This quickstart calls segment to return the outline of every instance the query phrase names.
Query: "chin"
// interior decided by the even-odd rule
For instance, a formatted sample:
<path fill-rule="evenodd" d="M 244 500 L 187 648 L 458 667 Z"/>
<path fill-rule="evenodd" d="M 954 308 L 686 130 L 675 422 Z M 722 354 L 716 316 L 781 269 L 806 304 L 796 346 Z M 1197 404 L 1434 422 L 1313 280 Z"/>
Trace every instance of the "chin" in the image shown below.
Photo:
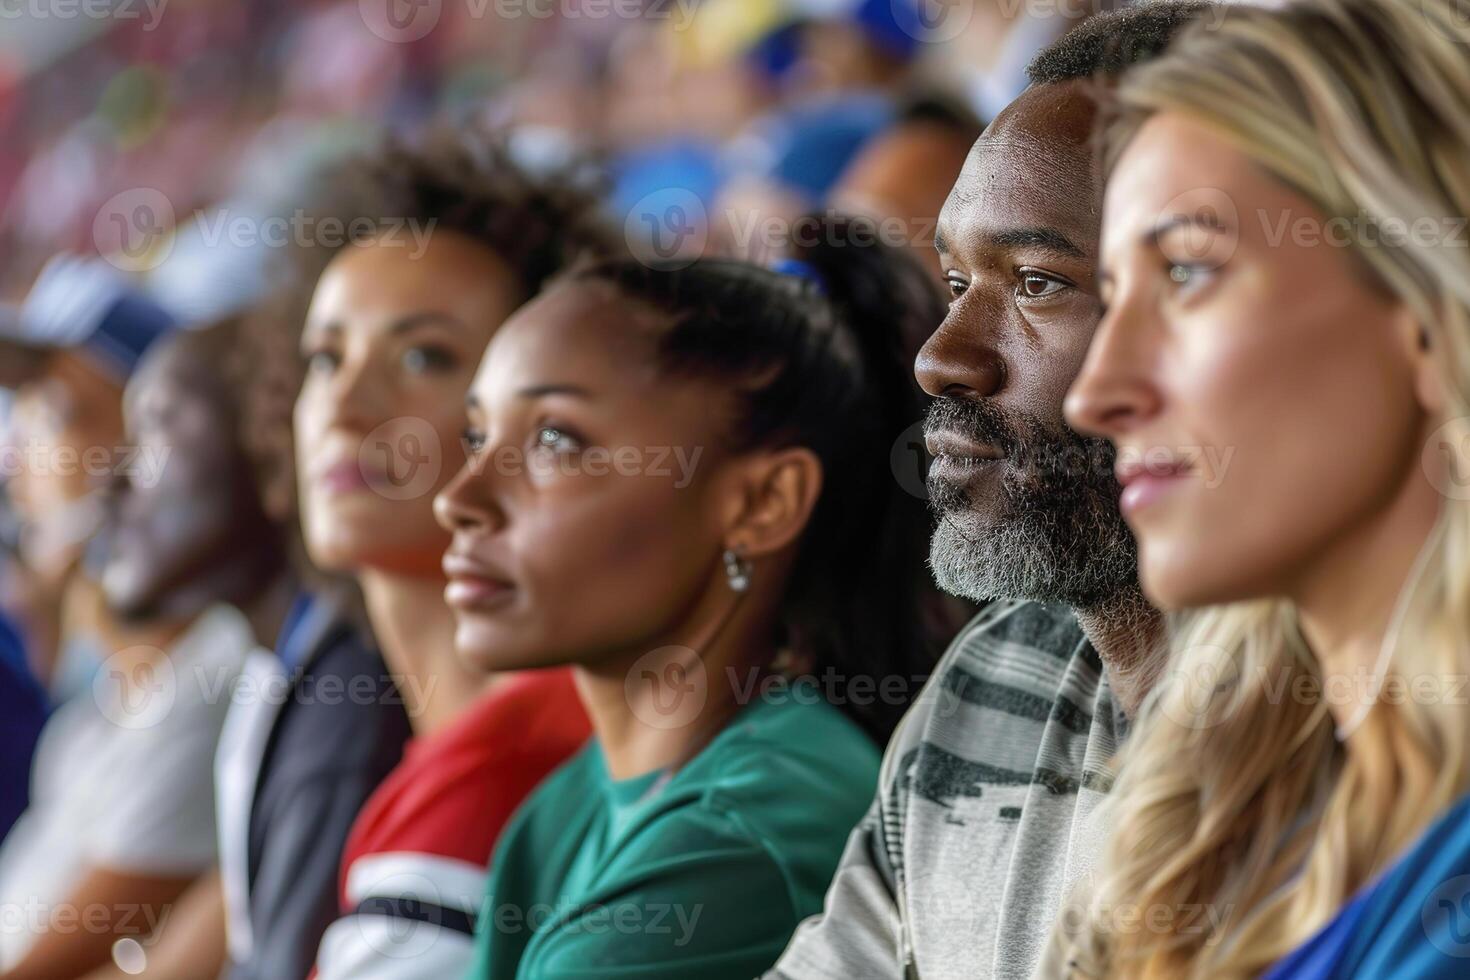
<path fill-rule="evenodd" d="M 488 622 L 486 616 L 456 612 L 455 649 L 459 660 L 469 668 L 487 673 L 492 672 L 532 669 L 556 665 L 563 662 L 547 656 L 538 656 L 539 651 L 525 648 L 523 631 L 507 628 L 503 624 Z"/>
<path fill-rule="evenodd" d="M 1161 554 L 1158 548 L 1152 549 L 1140 543 L 1140 582 L 1145 595 L 1154 606 L 1162 611 L 1171 612 L 1222 604 L 1252 597 L 1227 583 L 1213 580 L 1201 572 L 1219 567 L 1219 558 L 1211 559 L 1205 555 L 1193 556 L 1175 553 Z"/>

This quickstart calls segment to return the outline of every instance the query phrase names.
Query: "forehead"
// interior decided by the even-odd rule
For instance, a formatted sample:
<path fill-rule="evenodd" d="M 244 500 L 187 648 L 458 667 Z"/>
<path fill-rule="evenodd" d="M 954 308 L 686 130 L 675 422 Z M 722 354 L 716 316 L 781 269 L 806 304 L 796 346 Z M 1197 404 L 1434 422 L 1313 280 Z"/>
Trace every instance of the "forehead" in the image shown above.
<path fill-rule="evenodd" d="M 1032 87 L 1009 105 L 987 128 L 971 150 L 940 215 L 939 229 L 952 246 L 975 244 L 986 235 L 1017 228 L 1053 228 L 1087 250 L 1095 250 L 1098 227 L 1097 181 L 1092 136 L 1096 105 L 1081 81 Z"/>
<path fill-rule="evenodd" d="M 363 308 L 386 309 L 417 307 L 429 301 L 438 306 L 476 305 L 487 301 L 497 301 L 516 291 L 512 272 L 498 254 L 485 245 L 451 229 L 437 230 L 419 247 L 409 239 L 374 239 L 349 245 L 331 260 L 319 281 L 312 300 L 312 312 L 318 315 Z"/>
<path fill-rule="evenodd" d="M 593 281 L 573 281 L 556 284 L 513 314 L 493 339 L 476 383 L 499 387 L 498 382 L 529 384 L 554 381 L 586 381 L 594 375 L 607 387 L 648 382 L 654 373 L 650 355 L 652 340 L 663 325 L 661 316 L 627 300 L 612 284 Z"/>

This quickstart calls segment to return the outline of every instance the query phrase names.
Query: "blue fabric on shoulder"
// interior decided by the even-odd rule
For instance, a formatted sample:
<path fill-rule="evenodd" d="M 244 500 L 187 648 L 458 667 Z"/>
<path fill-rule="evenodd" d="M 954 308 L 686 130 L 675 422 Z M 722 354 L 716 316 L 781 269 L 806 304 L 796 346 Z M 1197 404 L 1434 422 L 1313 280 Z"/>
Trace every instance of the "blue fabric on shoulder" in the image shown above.
<path fill-rule="evenodd" d="M 1269 969 L 1261 980 L 1344 980 L 1350 978 L 1381 980 L 1448 980 L 1470 976 L 1470 797 L 1462 797 L 1375 883 L 1365 888 L 1310 940 Z"/>

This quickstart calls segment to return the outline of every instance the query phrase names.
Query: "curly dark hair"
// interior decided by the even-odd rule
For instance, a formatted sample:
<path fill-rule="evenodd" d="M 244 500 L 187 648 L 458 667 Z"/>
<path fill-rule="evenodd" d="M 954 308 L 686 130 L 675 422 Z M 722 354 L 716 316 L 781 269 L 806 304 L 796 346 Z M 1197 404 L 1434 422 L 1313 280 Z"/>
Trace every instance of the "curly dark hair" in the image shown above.
<path fill-rule="evenodd" d="M 241 336 L 255 374 L 244 410 L 244 443 L 264 475 L 262 491 L 273 514 L 284 521 L 295 517 L 295 477 L 291 427 L 293 406 L 303 378 L 297 343 L 315 284 L 330 261 L 348 245 L 406 225 L 467 236 L 494 251 L 518 279 L 525 300 L 537 294 L 550 279 L 585 258 L 620 254 L 625 246 L 603 221 L 600 190 L 574 167 L 553 173 L 535 173 L 517 163 L 499 133 L 439 128 L 413 146 L 397 140 L 320 173 L 307 195 L 312 228 L 342 228 L 345 234 L 295 243 L 278 289 L 247 314 Z"/>
<path fill-rule="evenodd" d="M 1051 84 L 1100 75 L 1108 77 L 1119 75 L 1128 67 L 1161 53 L 1177 32 L 1211 7 L 1210 3 L 1191 0 L 1153 0 L 1138 5 L 1095 15 L 1083 21 L 1038 53 L 1027 67 L 1027 74 L 1032 84 Z"/>

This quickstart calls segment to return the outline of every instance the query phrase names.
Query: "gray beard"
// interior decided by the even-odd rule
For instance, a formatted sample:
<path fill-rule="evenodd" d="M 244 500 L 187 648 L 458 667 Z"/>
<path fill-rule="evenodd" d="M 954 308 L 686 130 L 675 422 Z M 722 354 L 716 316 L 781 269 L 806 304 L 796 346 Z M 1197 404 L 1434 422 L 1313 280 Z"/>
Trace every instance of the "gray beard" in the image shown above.
<path fill-rule="evenodd" d="M 1115 510 L 1074 506 L 1042 510 L 1006 508 L 1006 515 L 993 525 L 981 525 L 968 510 L 947 509 L 941 512 L 931 542 L 929 562 L 937 584 L 947 592 L 976 601 L 1011 599 L 1062 603 L 1080 609 L 1104 607 L 1137 590 L 1136 543 Z"/>

